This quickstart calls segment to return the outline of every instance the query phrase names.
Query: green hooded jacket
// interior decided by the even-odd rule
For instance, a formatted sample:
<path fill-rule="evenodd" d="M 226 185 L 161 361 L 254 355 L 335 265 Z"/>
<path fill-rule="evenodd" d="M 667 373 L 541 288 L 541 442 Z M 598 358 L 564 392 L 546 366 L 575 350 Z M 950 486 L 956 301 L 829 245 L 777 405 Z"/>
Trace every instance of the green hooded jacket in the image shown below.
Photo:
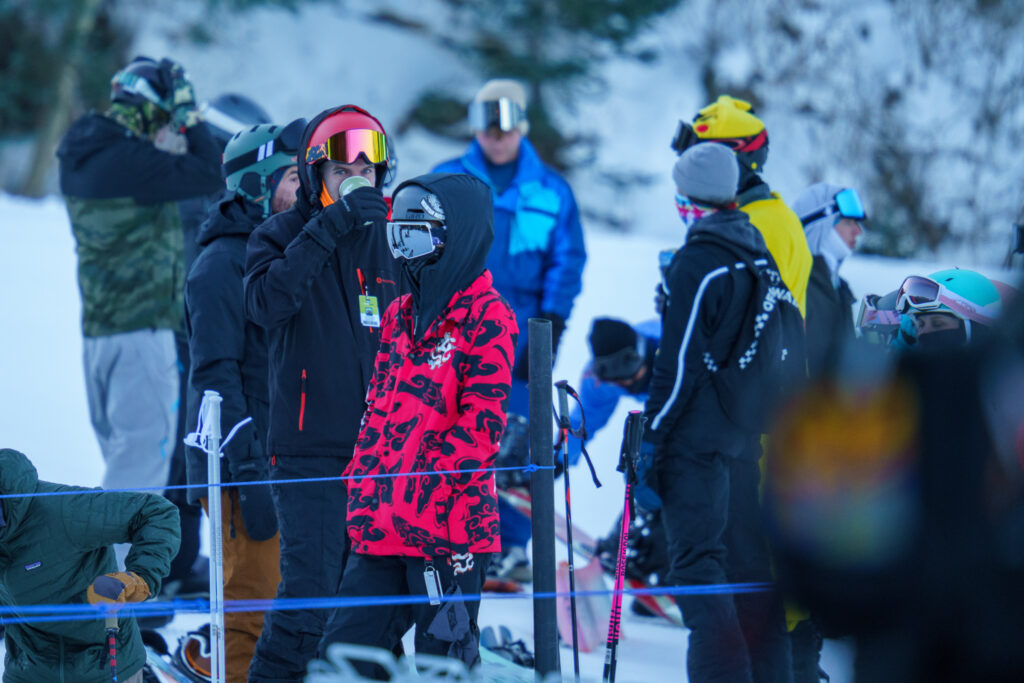
<path fill-rule="evenodd" d="M 31 616 L 17 613 L 17 606 L 86 604 L 86 590 L 98 576 L 117 571 L 112 543 L 131 543 L 125 567 L 144 579 L 155 596 L 180 545 L 179 511 L 166 499 L 156 494 L 107 492 L 71 495 L 0 499 L 0 605 L 16 609 L 4 615 L 14 619 Z M 110 682 L 104 620 L 98 619 L 4 624 L 6 653 L 3 676 L 4 683 L 76 682 Z M 94 490 L 39 481 L 36 469 L 23 453 L 9 449 L 0 449 L 0 495 Z M 117 646 L 118 676 L 125 680 L 145 665 L 145 652 L 136 620 L 126 614 L 119 619 L 120 632 Z"/>

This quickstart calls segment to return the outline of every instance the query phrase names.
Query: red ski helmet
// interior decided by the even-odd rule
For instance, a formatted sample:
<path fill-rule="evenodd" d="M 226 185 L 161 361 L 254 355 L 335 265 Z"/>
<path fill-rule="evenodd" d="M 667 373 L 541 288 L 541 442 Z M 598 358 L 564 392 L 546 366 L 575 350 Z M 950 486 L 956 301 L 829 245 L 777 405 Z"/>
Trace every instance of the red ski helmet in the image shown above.
<path fill-rule="evenodd" d="M 390 179 L 391 161 L 390 146 L 383 125 L 365 110 L 355 105 L 344 105 L 322 119 L 310 134 L 304 157 L 306 165 L 311 167 L 312 177 L 322 184 L 315 166 L 328 159 L 342 163 L 352 163 L 361 157 L 376 167 L 376 188 L 382 188 Z"/>

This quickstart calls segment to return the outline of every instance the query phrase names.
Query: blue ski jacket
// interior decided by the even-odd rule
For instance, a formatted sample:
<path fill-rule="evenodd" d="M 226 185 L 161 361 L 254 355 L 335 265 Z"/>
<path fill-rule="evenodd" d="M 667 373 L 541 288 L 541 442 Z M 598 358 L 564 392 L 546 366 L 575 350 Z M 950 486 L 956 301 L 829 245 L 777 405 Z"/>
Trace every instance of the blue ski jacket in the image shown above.
<path fill-rule="evenodd" d="M 557 314 L 564 320 L 568 319 L 575 299 L 582 289 L 582 273 L 586 258 L 583 232 L 575 199 L 570 186 L 561 176 L 542 162 L 530 142 L 524 138 L 520 145 L 516 173 L 510 186 L 499 195 L 487 173 L 483 150 L 475 139 L 463 156 L 440 164 L 434 172 L 467 173 L 480 179 L 491 188 L 494 211 L 494 240 L 486 265 L 493 275 L 495 287 L 514 309 L 520 331 L 519 347 L 525 348 L 529 318 L 544 312 Z"/>

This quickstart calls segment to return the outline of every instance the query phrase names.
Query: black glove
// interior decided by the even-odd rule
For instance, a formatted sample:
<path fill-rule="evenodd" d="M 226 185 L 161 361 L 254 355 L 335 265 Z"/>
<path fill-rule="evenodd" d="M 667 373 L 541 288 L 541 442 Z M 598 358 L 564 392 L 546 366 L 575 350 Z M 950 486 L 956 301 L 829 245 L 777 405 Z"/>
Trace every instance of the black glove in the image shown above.
<path fill-rule="evenodd" d="M 254 484 L 236 487 L 239 497 L 239 503 L 246 532 L 250 538 L 256 541 L 266 541 L 273 537 L 278 531 L 276 512 L 269 484 Z M 263 481 L 269 480 L 269 471 L 261 442 L 253 439 L 249 448 L 249 457 L 240 461 L 229 461 L 228 465 L 232 482 L 237 483 Z"/>
<path fill-rule="evenodd" d="M 170 89 L 165 102 L 165 108 L 171 113 L 171 123 L 177 130 L 182 131 L 196 125 L 202 120 L 197 107 L 193 86 L 181 65 L 167 58 L 163 58 L 158 67 L 165 72 L 170 83 Z"/>
<path fill-rule="evenodd" d="M 324 209 L 319 218 L 337 242 L 352 230 L 372 226 L 375 221 L 386 221 L 388 209 L 380 190 L 372 187 L 360 187 L 341 197 L 336 201 Z"/>
<path fill-rule="evenodd" d="M 660 316 L 664 315 L 664 312 L 668 302 L 668 294 L 662 283 L 658 283 L 655 288 L 654 305 L 656 313 Z"/>
<path fill-rule="evenodd" d="M 555 357 L 561 337 L 565 327 L 565 321 L 560 315 L 548 312 L 541 312 L 537 317 L 546 319 L 551 322 L 552 345 L 552 359 Z M 528 344 L 520 348 L 513 370 L 513 377 L 524 382 L 528 381 L 529 368 L 528 355 Z"/>

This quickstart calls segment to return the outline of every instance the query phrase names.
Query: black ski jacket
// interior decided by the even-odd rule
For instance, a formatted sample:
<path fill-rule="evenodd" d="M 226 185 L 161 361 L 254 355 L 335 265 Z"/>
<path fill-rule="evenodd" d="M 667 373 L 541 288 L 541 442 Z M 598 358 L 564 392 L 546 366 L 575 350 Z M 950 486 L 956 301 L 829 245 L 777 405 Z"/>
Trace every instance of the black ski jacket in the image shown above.
<path fill-rule="evenodd" d="M 298 164 L 301 187 L 295 207 L 272 217 L 254 231 L 248 243 L 245 288 L 246 316 L 268 330 L 270 410 L 268 445 L 270 455 L 329 456 L 351 457 L 365 405 L 365 395 L 379 341 L 379 325 L 364 324 L 360 309 L 360 297 L 374 297 L 379 316 L 399 293 L 400 270 L 389 249 L 384 223 L 352 230 L 338 242 L 316 219 L 321 209 L 308 166 Z M 332 109 L 311 120 L 305 131 L 298 158 L 304 160 L 310 134 Z"/>
<path fill-rule="evenodd" d="M 250 459 L 266 460 L 265 445 L 269 419 L 267 341 L 267 331 L 245 318 L 243 285 L 247 241 L 252 231 L 263 219 L 259 208 L 243 199 L 231 196 L 216 205 L 199 230 L 199 243 L 203 247 L 189 274 L 185 288 L 185 327 L 189 342 L 191 365 L 188 386 L 186 426 L 190 432 L 195 428 L 204 389 L 218 390 L 223 399 L 221 407 L 223 437 L 237 423 L 249 415 L 254 423 L 245 427 L 223 448 L 222 481 L 233 481 L 229 471 Z M 207 483 L 207 456 L 200 449 L 187 448 L 188 481 L 192 484 Z M 189 501 L 195 503 L 207 494 L 205 489 L 189 489 Z"/>
<path fill-rule="evenodd" d="M 736 456 L 749 451 L 750 435 L 740 430 L 724 413 L 713 385 L 709 365 L 727 362 L 743 323 L 749 298 L 754 291 L 754 278 L 744 270 L 735 269 L 737 258 L 728 248 L 710 239 L 724 240 L 751 259 L 771 259 L 761 235 L 742 211 L 724 210 L 697 221 L 690 230 L 685 244 L 674 256 L 666 274 L 667 304 L 663 314 L 661 343 L 656 357 L 645 414 L 648 418 L 644 440 L 655 444 L 672 443 L 672 451 L 715 452 Z M 666 449 L 658 449 L 660 457 Z"/>
<path fill-rule="evenodd" d="M 90 113 L 76 120 L 61 141 L 57 154 L 61 161 L 60 181 L 62 194 L 83 199 L 110 199 L 127 197 L 142 205 L 176 201 L 220 191 L 224 187 L 220 172 L 220 154 L 216 143 L 205 124 L 193 126 L 185 130 L 189 151 L 185 155 L 159 151 L 150 140 L 136 136 L 127 128 L 100 113 Z"/>
<path fill-rule="evenodd" d="M 811 377 L 817 377 L 835 367 L 844 344 L 852 341 L 855 337 L 852 308 L 855 299 L 846 280 L 840 278 L 837 286 L 833 285 L 829 268 L 823 256 L 817 255 L 814 260 L 808 287 L 807 301 L 806 330 L 808 369 Z"/>

